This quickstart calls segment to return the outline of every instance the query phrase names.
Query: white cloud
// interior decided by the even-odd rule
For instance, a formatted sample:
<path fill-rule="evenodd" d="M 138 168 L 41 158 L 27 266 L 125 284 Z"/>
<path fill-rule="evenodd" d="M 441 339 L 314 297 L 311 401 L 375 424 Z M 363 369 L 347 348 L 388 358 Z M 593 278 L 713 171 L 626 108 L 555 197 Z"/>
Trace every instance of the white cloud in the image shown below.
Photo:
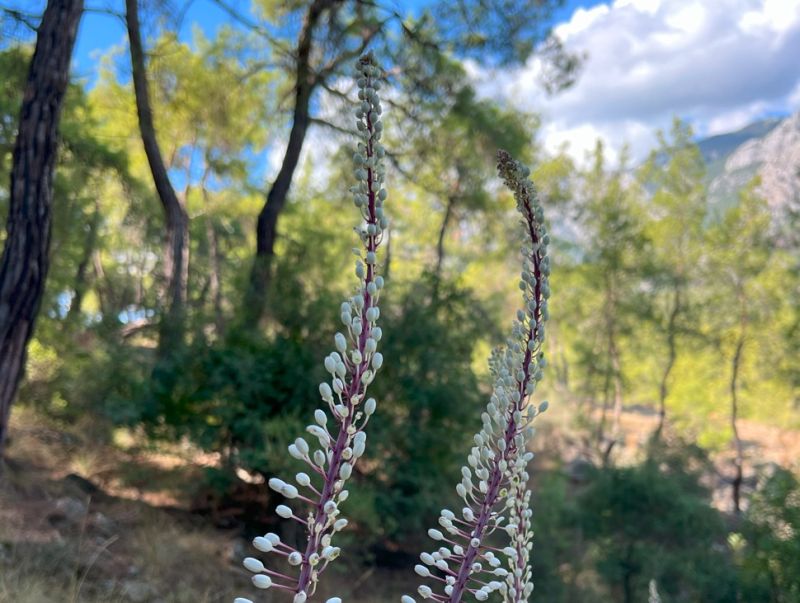
<path fill-rule="evenodd" d="M 594 136 L 601 136 L 617 151 L 627 141 L 634 157 L 642 157 L 654 142 L 654 129 L 668 127 L 675 114 L 692 122 L 699 134 L 714 133 L 742 126 L 768 112 L 784 112 L 800 110 L 800 0 L 616 0 L 612 3 L 575 11 L 571 19 L 555 28 L 567 48 L 590 55 L 576 86 L 554 97 L 546 97 L 539 84 L 540 62 L 534 56 L 524 68 L 504 72 L 478 75 L 483 93 L 495 96 L 499 92 L 522 109 L 542 112 L 546 125 L 543 131 L 546 146 L 553 150 L 567 140 L 576 158 L 594 145 Z"/>

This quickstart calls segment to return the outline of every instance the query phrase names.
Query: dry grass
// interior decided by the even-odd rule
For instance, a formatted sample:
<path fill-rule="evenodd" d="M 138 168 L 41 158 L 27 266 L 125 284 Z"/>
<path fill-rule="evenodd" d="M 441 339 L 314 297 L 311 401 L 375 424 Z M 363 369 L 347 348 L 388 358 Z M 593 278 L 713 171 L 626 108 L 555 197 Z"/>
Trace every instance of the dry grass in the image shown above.
<path fill-rule="evenodd" d="M 203 467 L 215 460 L 202 454 L 195 459 L 185 445 L 166 449 L 141 448 L 129 433 L 123 449 L 91 433 L 87 426 L 59 426 L 26 409 L 17 408 L 12 421 L 13 439 L 8 451 L 8 463 L 0 479 L 0 601 L 19 603 L 218 603 L 229 603 L 237 595 L 249 596 L 260 603 L 286 601 L 283 596 L 248 588 L 248 575 L 238 563 L 243 553 L 251 553 L 236 531 L 215 529 L 207 518 L 189 512 L 191 496 Z M 320 595 L 346 597 L 351 603 L 395 603 L 401 593 L 414 588 L 413 572 L 346 567 L 344 562 L 331 567 Z M 84 512 L 68 517 L 71 508 L 83 505 Z M 92 483 L 101 489 L 89 493 Z"/>

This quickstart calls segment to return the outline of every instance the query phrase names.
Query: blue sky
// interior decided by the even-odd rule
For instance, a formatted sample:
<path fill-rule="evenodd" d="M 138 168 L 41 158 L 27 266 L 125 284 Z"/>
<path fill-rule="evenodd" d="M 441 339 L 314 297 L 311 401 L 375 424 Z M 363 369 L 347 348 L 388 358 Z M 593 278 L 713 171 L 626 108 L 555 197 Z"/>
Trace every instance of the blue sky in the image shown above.
<path fill-rule="evenodd" d="M 125 28 L 121 20 L 113 16 L 96 12 L 87 12 L 83 19 L 76 44 L 75 58 L 78 74 L 83 77 L 90 77 L 96 67 L 97 58 L 110 48 L 125 41 Z M 200 26 L 207 36 L 211 37 L 219 26 L 227 24 L 238 26 L 231 16 L 210 0 L 194 0 L 187 11 L 182 23 L 181 36 L 188 36 L 195 25 Z M 602 3 L 602 0 L 569 0 L 557 12 L 553 23 L 558 23 L 569 19 L 576 9 L 591 7 Z M 397 1 L 398 5 L 412 12 L 417 11 L 426 4 L 426 0 L 413 0 L 409 2 Z M 249 5 L 248 0 L 231 0 L 230 4 L 246 10 Z M 29 3 L 19 0 L 13 4 L 24 5 Z M 88 7 L 95 5 L 89 0 Z"/>
<path fill-rule="evenodd" d="M 551 151 L 565 146 L 579 160 L 599 136 L 605 140 L 612 154 L 627 143 L 635 160 L 645 155 L 655 142 L 655 130 L 668 128 L 675 115 L 689 121 L 700 136 L 733 131 L 763 117 L 782 116 L 800 109 L 800 0 L 569 0 L 554 18 L 555 31 L 568 49 L 589 56 L 575 87 L 554 97 L 547 96 L 539 83 L 540 63 L 535 56 L 524 66 L 487 71 L 476 65 L 469 65 L 479 91 L 486 96 L 501 99 L 521 109 L 542 114 L 541 140 Z M 88 11 L 81 26 L 75 54 L 75 74 L 91 85 L 96 73 L 99 58 L 113 46 L 125 44 L 125 26 L 119 18 Z M 197 24 L 210 36 L 222 24 L 233 24 L 231 17 L 210 0 L 193 0 L 182 22 L 181 35 L 186 39 Z M 431 0 L 396 0 L 396 5 L 414 13 Z M 110 6 L 119 11 L 122 0 L 87 0 L 89 7 Z M 5 0 L 5 4 L 29 8 L 33 4 L 43 6 L 45 0 Z M 250 0 L 228 0 L 232 4 L 246 11 Z"/>

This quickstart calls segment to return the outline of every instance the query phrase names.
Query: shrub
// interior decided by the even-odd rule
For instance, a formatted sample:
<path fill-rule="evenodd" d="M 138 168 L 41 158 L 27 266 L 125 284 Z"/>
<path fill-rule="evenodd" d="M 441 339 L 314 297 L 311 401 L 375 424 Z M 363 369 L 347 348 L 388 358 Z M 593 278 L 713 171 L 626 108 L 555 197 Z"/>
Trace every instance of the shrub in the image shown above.
<path fill-rule="evenodd" d="M 800 482 L 790 471 L 778 468 L 770 477 L 764 477 L 752 499 L 741 529 L 740 555 L 744 601 L 773 601 L 777 603 L 787 603 L 800 601 Z"/>

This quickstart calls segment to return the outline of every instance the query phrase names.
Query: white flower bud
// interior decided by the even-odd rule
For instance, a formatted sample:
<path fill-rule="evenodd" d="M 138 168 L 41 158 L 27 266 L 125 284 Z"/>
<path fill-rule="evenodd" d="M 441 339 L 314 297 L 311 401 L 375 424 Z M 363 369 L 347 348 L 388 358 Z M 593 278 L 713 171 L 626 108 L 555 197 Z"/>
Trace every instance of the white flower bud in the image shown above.
<path fill-rule="evenodd" d="M 364 411 L 367 416 L 371 415 L 375 412 L 376 408 L 376 402 L 374 398 L 369 398 L 366 402 L 364 407 Z"/>
<path fill-rule="evenodd" d="M 253 539 L 253 546 L 258 550 L 262 552 L 272 552 L 274 549 L 272 542 L 268 539 L 260 536 Z"/>
<path fill-rule="evenodd" d="M 347 344 L 345 336 L 341 333 L 336 333 L 335 338 L 335 344 L 338 351 L 343 354 L 345 353 L 347 348 Z"/>
<path fill-rule="evenodd" d="M 417 564 L 414 568 L 415 572 L 420 576 L 424 578 L 429 576 L 431 575 L 429 569 L 423 565 Z"/>
<path fill-rule="evenodd" d="M 304 592 L 300 592 L 296 594 L 295 595 L 292 603 L 306 603 L 307 598 L 307 594 Z"/>
<path fill-rule="evenodd" d="M 383 357 L 381 353 L 377 352 L 373 355 L 372 361 L 372 365 L 375 370 L 376 370 L 380 369 L 383 363 Z"/>
<path fill-rule="evenodd" d="M 348 520 L 344 518 L 342 518 L 335 521 L 333 527 L 334 531 L 338 532 L 339 531 L 343 530 L 348 524 Z"/>
<path fill-rule="evenodd" d="M 269 589 L 272 585 L 272 581 L 270 577 L 264 574 L 260 574 L 252 577 L 252 581 L 255 587 L 261 589 Z"/>
<path fill-rule="evenodd" d="M 263 563 L 259 560 L 252 557 L 248 557 L 243 560 L 243 564 L 245 568 L 249 571 L 253 573 L 259 573 L 264 571 L 264 567 Z"/>
<path fill-rule="evenodd" d="M 352 465 L 349 463 L 343 463 L 340 469 L 339 475 L 342 480 L 346 480 L 351 476 L 352 470 Z"/>
<path fill-rule="evenodd" d="M 281 542 L 280 538 L 277 534 L 269 532 L 271 533 L 269 533 L 265 534 L 264 538 L 268 540 L 275 546 Z"/>
<path fill-rule="evenodd" d="M 439 530 L 433 529 L 429 529 L 428 532 L 428 536 L 432 539 L 436 541 L 438 541 L 443 540 L 444 536 L 443 535 Z"/>
<path fill-rule="evenodd" d="M 411 597 L 407 595 L 403 595 L 401 598 L 401 603 L 416 603 L 416 601 Z"/>
<path fill-rule="evenodd" d="M 328 442 L 330 438 L 327 433 L 323 428 L 318 425 L 309 425 L 305 428 L 307 432 L 316 437 L 323 442 Z"/>
<path fill-rule="evenodd" d="M 293 514 L 292 510 L 286 505 L 279 505 L 276 509 L 276 513 L 281 517 L 285 519 L 291 518 Z"/>
<path fill-rule="evenodd" d="M 319 387 L 319 391 L 322 398 L 327 401 L 331 400 L 333 393 L 329 384 L 327 383 L 321 383 Z"/>
<path fill-rule="evenodd" d="M 299 565 L 302 561 L 302 556 L 299 552 L 295 551 L 289 554 L 287 558 L 288 564 L 295 566 Z"/>
<path fill-rule="evenodd" d="M 286 484 L 281 479 L 277 478 L 271 478 L 268 482 L 269 487 L 273 490 L 277 492 L 281 492 L 281 491 Z"/>
<path fill-rule="evenodd" d="M 324 411 L 320 409 L 316 409 L 314 413 L 315 420 L 321 427 L 327 425 L 327 417 Z"/>
<path fill-rule="evenodd" d="M 284 484 L 284 485 L 280 492 L 282 494 L 289 499 L 293 499 L 298 496 L 298 492 L 297 488 L 289 484 Z"/>

